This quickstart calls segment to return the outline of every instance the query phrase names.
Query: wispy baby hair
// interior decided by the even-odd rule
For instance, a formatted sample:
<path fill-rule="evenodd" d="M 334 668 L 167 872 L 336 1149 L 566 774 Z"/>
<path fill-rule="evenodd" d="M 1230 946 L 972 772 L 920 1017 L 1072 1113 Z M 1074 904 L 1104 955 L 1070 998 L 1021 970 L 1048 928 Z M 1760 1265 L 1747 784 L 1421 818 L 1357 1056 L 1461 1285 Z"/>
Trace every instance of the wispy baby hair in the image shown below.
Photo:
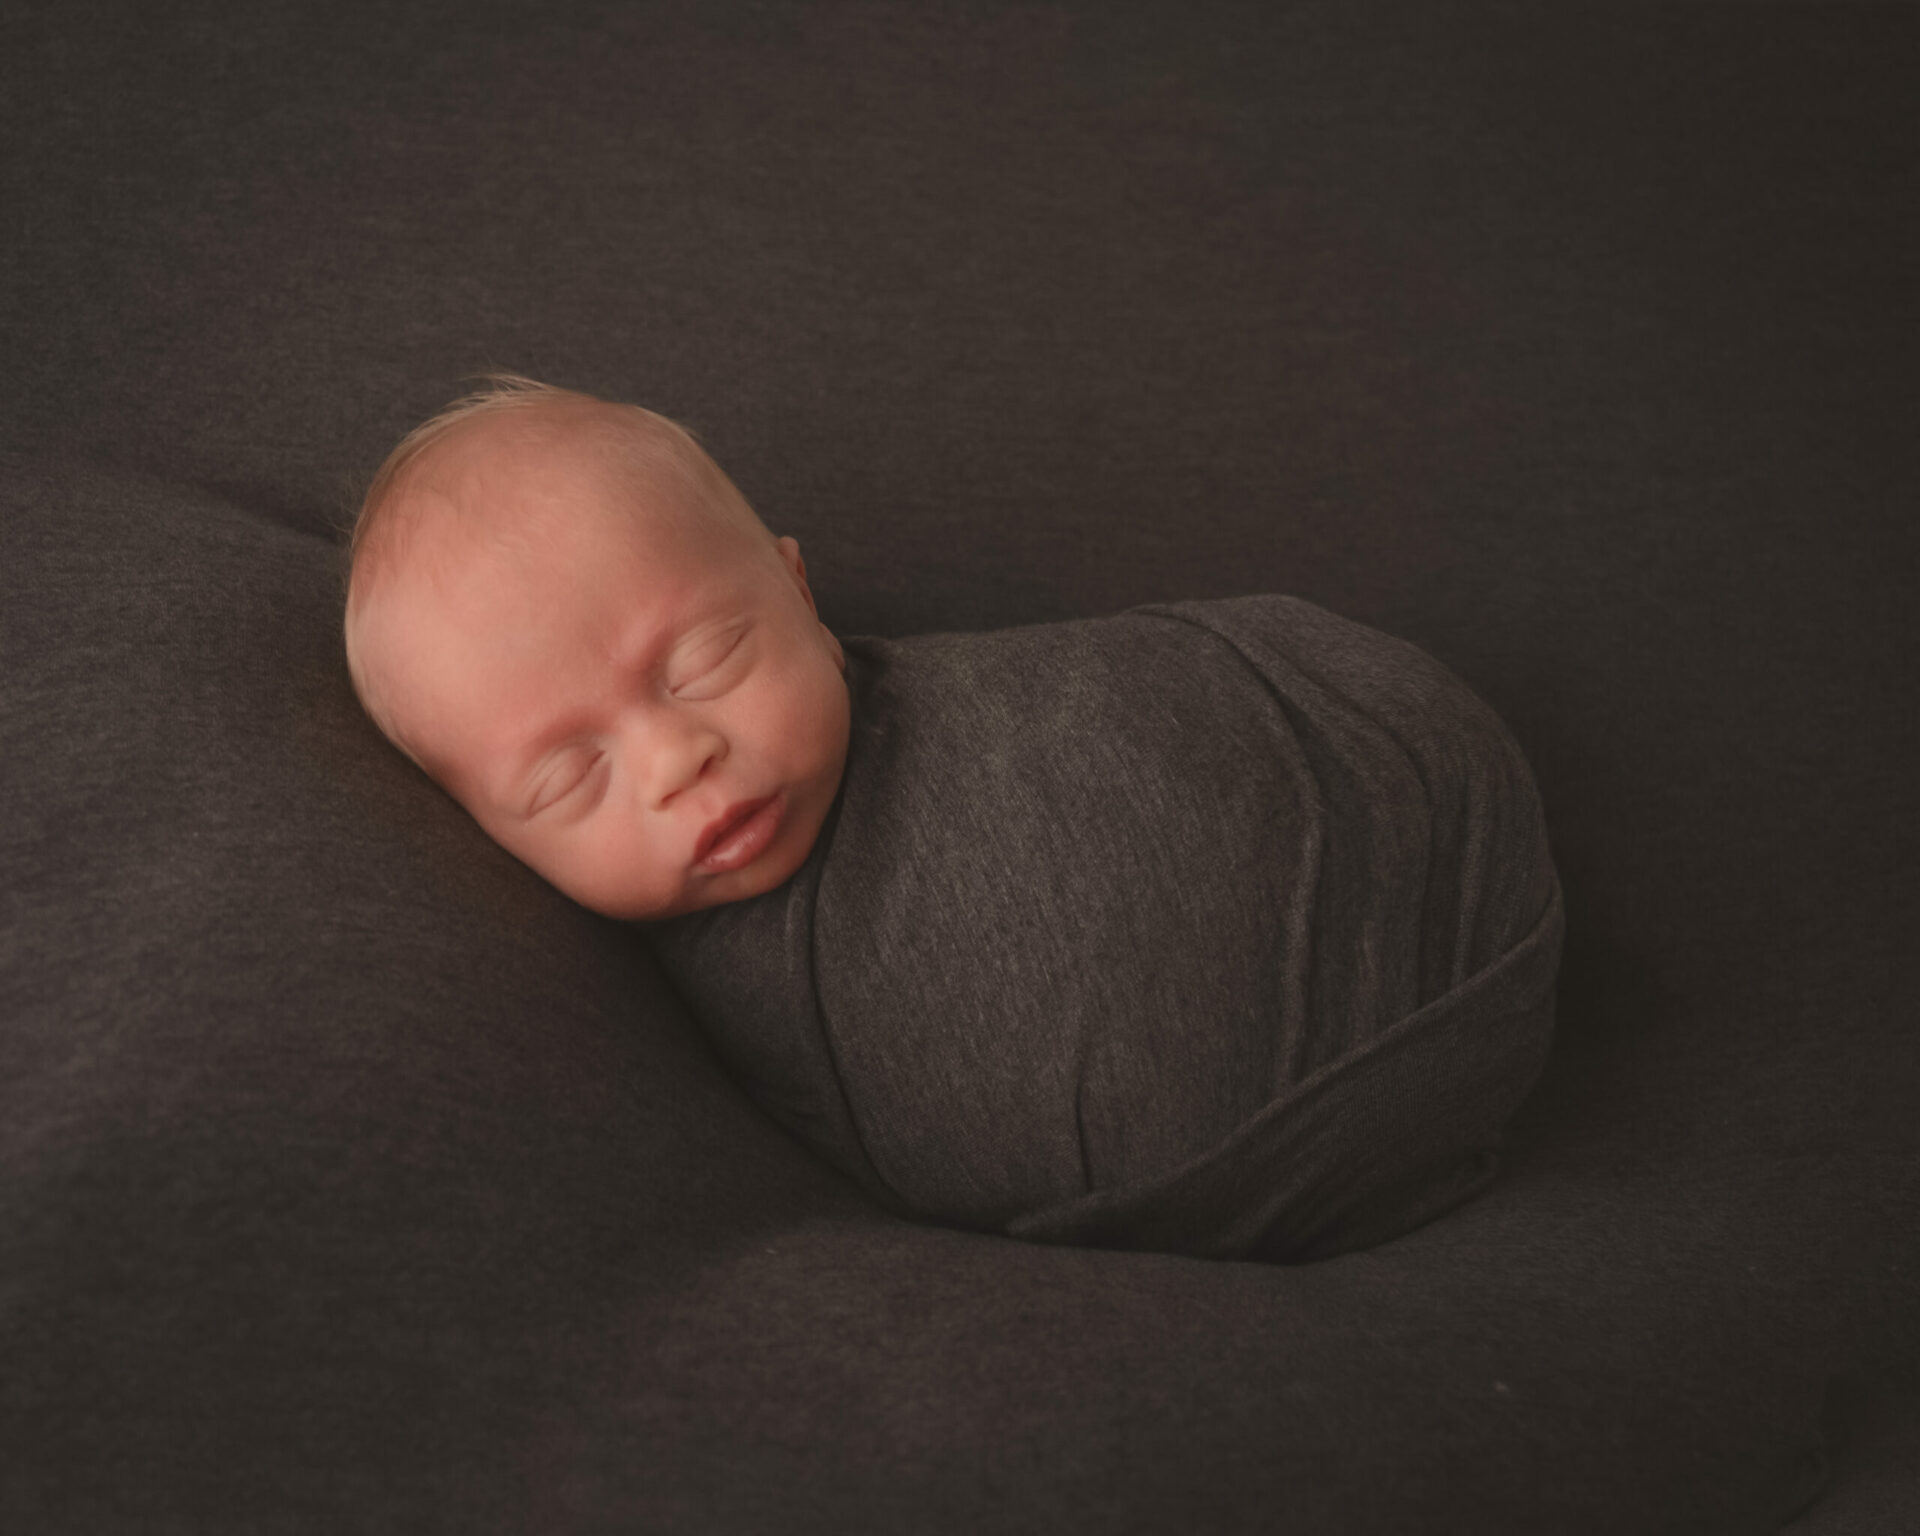
<path fill-rule="evenodd" d="M 360 504 L 347 547 L 347 583 L 383 529 L 396 491 L 409 472 L 432 447 L 463 425 L 483 418 L 566 404 L 585 406 L 616 404 L 592 395 L 509 372 L 495 371 L 477 376 L 485 386 L 458 399 L 406 434 L 379 466 Z M 617 404 L 628 428 L 624 445 L 635 465 L 680 481 L 709 509 L 745 526 L 762 526 L 730 479 L 720 470 L 688 427 L 637 405 Z"/>
<path fill-rule="evenodd" d="M 457 399 L 406 434 L 381 463 L 363 498 L 348 544 L 348 569 L 356 565 L 389 495 L 408 468 L 418 460 L 424 452 L 462 422 L 486 414 L 522 408 L 530 402 L 593 401 L 595 397 L 516 374 L 498 371 L 476 376 L 485 380 L 487 386 Z"/>

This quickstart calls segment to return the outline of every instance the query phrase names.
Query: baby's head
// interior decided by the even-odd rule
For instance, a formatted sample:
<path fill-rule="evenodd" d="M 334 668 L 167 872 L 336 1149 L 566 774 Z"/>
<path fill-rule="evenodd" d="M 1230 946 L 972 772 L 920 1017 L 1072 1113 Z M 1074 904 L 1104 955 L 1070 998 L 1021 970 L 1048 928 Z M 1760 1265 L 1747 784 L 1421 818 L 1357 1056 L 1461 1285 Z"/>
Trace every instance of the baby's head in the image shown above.
<path fill-rule="evenodd" d="M 580 904 L 615 918 L 652 921 L 755 896 L 784 882 L 805 862 L 840 786 L 851 724 L 843 648 L 818 617 L 796 540 L 775 538 L 687 431 L 648 411 L 497 374 L 490 389 L 459 402 L 406 437 L 375 476 L 353 531 L 343 633 L 356 694 L 384 734 L 460 803 L 496 841 Z M 733 817 L 766 803 L 736 828 Z"/>

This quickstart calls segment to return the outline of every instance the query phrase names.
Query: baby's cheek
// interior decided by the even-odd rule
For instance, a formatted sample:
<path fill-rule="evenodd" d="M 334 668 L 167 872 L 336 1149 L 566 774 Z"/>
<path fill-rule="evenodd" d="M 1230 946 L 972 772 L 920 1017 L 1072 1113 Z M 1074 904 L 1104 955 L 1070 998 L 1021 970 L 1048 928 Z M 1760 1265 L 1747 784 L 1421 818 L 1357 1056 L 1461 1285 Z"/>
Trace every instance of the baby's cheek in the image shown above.
<path fill-rule="evenodd" d="M 594 892 L 596 898 L 582 903 L 609 915 L 629 920 L 651 916 L 680 898 L 685 884 L 679 856 L 658 836 L 643 840 L 632 827 L 623 825 L 616 829 L 600 829 L 588 835 L 576 853 L 583 867 L 582 884 Z"/>

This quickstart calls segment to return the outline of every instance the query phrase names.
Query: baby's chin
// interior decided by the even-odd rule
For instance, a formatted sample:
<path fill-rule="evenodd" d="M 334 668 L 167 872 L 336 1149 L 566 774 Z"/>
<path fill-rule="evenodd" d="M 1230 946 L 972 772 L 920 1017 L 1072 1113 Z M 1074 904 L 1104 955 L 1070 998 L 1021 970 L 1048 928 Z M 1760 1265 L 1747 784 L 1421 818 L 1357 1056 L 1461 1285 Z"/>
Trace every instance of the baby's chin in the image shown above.
<path fill-rule="evenodd" d="M 708 882 L 695 886 L 669 904 L 632 902 L 600 905 L 585 903 L 603 915 L 622 921 L 636 923 L 660 922 L 752 899 L 778 887 L 791 877 L 793 870 L 781 874 L 774 874 L 750 883 L 729 880 Z"/>
<path fill-rule="evenodd" d="M 757 890 L 736 890 L 725 892 L 695 888 L 665 906 L 658 902 L 640 903 L 585 904 L 602 915 L 621 921 L 641 924 L 666 921 L 749 899 L 764 892 Z M 771 889 L 780 882 L 774 881 L 764 888 Z"/>

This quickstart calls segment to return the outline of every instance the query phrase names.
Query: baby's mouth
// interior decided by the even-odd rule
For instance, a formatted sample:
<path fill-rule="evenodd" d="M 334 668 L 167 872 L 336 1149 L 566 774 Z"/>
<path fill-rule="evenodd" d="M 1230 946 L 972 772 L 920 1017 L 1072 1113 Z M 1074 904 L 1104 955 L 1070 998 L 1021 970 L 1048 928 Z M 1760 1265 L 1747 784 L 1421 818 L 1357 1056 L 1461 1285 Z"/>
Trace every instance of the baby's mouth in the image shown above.
<path fill-rule="evenodd" d="M 731 807 L 705 829 L 696 846 L 694 867 L 697 872 L 721 872 L 735 868 L 751 860 L 770 842 L 783 814 L 781 796 L 773 795 Z"/>

